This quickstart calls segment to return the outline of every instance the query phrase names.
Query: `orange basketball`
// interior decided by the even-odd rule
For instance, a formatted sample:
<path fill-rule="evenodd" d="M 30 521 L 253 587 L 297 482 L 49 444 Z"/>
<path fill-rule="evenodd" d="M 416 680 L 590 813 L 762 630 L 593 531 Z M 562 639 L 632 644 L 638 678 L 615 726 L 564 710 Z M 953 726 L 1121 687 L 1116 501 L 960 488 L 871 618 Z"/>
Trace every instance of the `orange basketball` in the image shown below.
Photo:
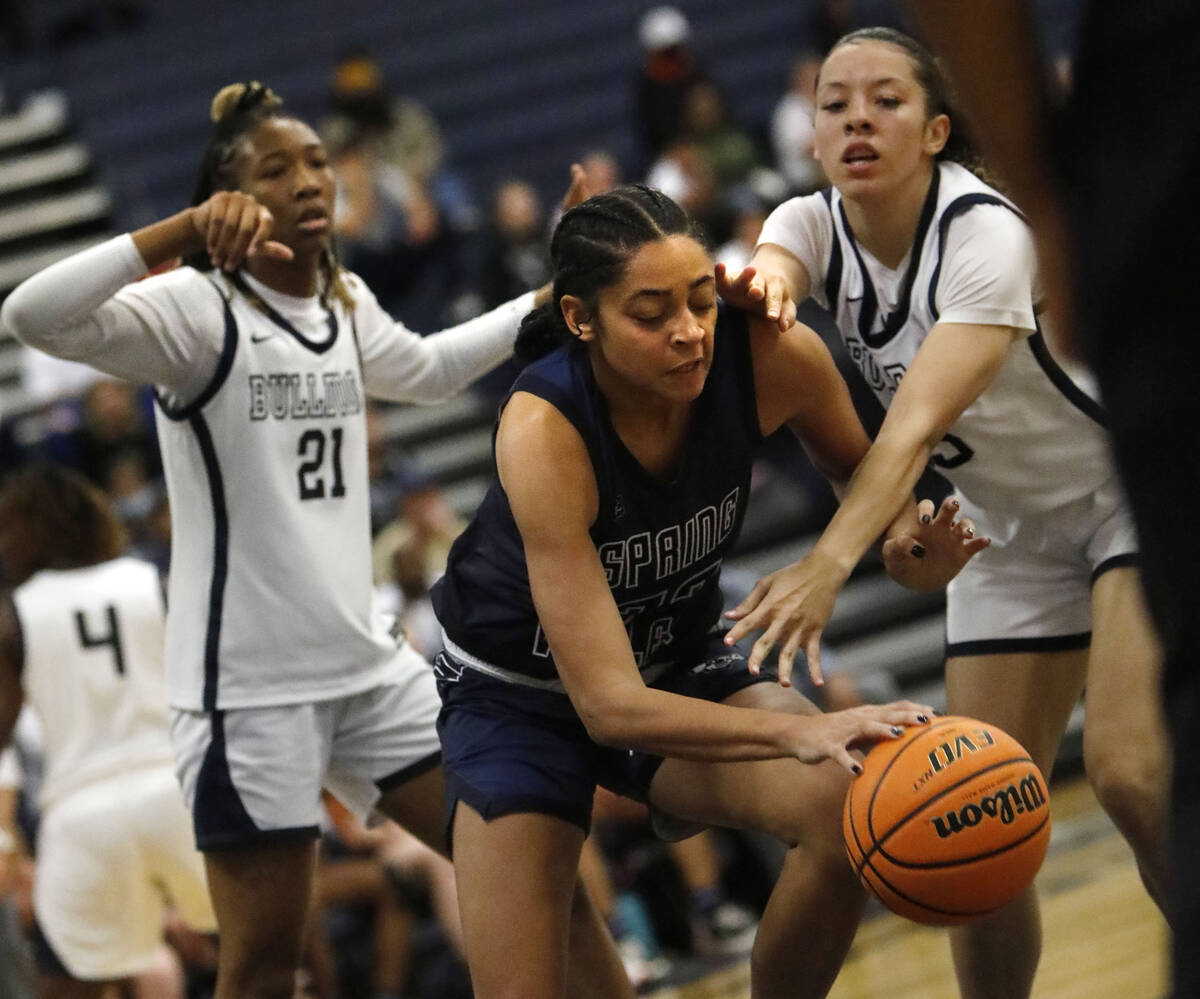
<path fill-rule="evenodd" d="M 1022 746 L 997 726 L 953 715 L 907 731 L 901 738 L 877 743 L 865 756 L 863 772 L 853 781 L 844 802 L 843 831 L 847 855 L 864 885 L 892 911 L 921 923 L 941 925 L 961 924 L 986 915 L 1012 901 L 1031 883 L 1045 857 L 1050 835 L 1050 813 L 1045 779 Z"/>

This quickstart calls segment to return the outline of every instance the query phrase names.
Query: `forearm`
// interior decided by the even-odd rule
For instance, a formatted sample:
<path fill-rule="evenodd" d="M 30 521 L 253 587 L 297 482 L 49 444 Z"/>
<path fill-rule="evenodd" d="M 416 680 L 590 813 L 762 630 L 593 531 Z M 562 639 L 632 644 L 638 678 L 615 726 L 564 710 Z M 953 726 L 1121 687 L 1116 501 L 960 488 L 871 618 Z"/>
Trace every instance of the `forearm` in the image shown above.
<path fill-rule="evenodd" d="M 510 357 L 521 320 L 534 304 L 531 292 L 458 326 L 418 339 L 413 350 L 405 350 L 389 357 L 386 351 L 369 362 L 368 390 L 372 395 L 393 400 L 428 404 L 442 401 L 454 395 Z"/>
<path fill-rule="evenodd" d="M 81 354 L 74 341 L 81 332 L 79 328 L 89 320 L 95 311 L 121 288 L 145 274 L 148 267 L 131 236 L 119 236 L 59 261 L 27 279 L 5 299 L 0 318 L 6 328 L 22 342 L 51 354 L 79 359 Z"/>
<path fill-rule="evenodd" d="M 606 745 L 677 758 L 714 762 L 766 760 L 789 756 L 787 734 L 792 726 L 804 723 L 801 718 L 775 712 L 727 706 L 632 684 L 614 691 L 611 687 L 600 697 L 580 698 L 576 706 L 589 732 L 596 741 Z"/>
<path fill-rule="evenodd" d="M 930 457 L 931 448 L 924 440 L 882 432 L 853 474 L 838 509 L 812 550 L 814 555 L 831 563 L 845 581 L 868 549 L 907 517 L 912 507 L 913 490 Z"/>

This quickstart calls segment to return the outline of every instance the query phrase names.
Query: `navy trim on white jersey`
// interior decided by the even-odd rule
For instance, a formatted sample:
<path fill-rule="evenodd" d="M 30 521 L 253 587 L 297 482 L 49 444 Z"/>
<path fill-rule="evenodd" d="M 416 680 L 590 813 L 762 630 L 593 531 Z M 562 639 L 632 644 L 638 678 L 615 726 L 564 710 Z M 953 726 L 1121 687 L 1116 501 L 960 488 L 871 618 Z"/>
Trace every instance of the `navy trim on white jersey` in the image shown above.
<path fill-rule="evenodd" d="M 1039 325 L 1038 331 L 1028 337 L 1029 347 L 1042 370 L 1059 391 L 1076 407 L 1106 429 L 1108 425 L 1106 413 L 1102 406 L 1084 392 L 1067 374 L 1058 364 L 1050 353 Z"/>
<path fill-rule="evenodd" d="M 908 321 L 914 284 L 920 267 L 924 244 L 936 210 L 941 172 L 934 170 L 909 253 L 909 262 L 903 281 L 897 308 L 891 313 L 883 317 L 879 333 L 871 332 L 879 309 L 877 293 L 845 212 L 844 199 L 839 202 L 839 210 L 846 235 L 858 263 L 863 285 L 863 303 L 859 311 L 858 330 L 863 341 L 870 349 L 884 346 L 896 336 Z M 829 301 L 836 303 L 836 296 Z"/>
<path fill-rule="evenodd" d="M 1093 586 L 1100 576 L 1112 570 L 1128 567 L 1136 568 L 1140 566 L 1140 555 L 1136 552 L 1131 552 L 1110 557 L 1102 561 L 1092 572 L 1091 581 Z"/>
<path fill-rule="evenodd" d="M 260 830 L 246 810 L 231 776 L 225 749 L 224 711 L 215 711 L 211 714 L 212 738 L 198 776 L 193 810 L 195 835 L 198 848 L 205 852 L 271 843 L 290 842 L 317 838 L 321 832 L 317 825 L 271 830 Z"/>
<path fill-rule="evenodd" d="M 327 324 L 331 333 L 325 342 L 318 343 L 304 336 L 297 328 L 245 283 L 240 273 L 235 272 L 228 280 L 245 296 L 247 300 L 263 313 L 276 325 L 288 333 L 299 343 L 307 349 L 317 354 L 323 354 L 333 347 L 338 337 L 339 325 L 333 311 L 326 307 Z"/>
<path fill-rule="evenodd" d="M 944 254 L 945 241 L 950 223 L 969 208 L 982 204 L 988 204 L 1007 208 L 1012 211 L 1028 224 L 1026 217 L 1012 205 L 1001 198 L 985 193 L 970 193 L 953 200 L 945 209 L 939 223 L 937 261 L 928 284 L 928 305 L 935 322 L 941 314 L 937 306 L 936 297 Z"/>
<path fill-rule="evenodd" d="M 211 711 L 216 709 L 219 672 L 220 635 L 229 557 L 229 525 L 224 486 L 217 454 L 209 428 L 202 415 L 197 412 L 189 421 L 197 440 L 203 460 L 212 503 L 214 527 L 212 573 L 210 584 L 204 655 L 204 677 L 203 700 L 204 710 Z"/>
<path fill-rule="evenodd" d="M 1089 648 L 1091 641 L 1091 630 L 1070 635 L 992 639 L 985 639 L 946 644 L 946 658 L 955 657 L 1038 652 L 1060 652 Z"/>
<path fill-rule="evenodd" d="M 826 274 L 825 287 L 826 302 L 830 312 L 836 313 L 839 292 L 842 278 L 843 258 L 840 240 L 836 238 L 836 232 L 831 242 L 831 252 L 830 259 Z M 831 225 L 836 226 L 833 214 L 832 203 L 832 188 L 826 188 L 821 194 L 830 213 Z"/>
<path fill-rule="evenodd" d="M 229 299 L 210 277 L 210 281 L 222 299 L 225 325 L 221 351 L 216 368 L 208 384 L 190 403 L 180 407 L 171 404 L 155 388 L 155 398 L 164 415 L 169 419 L 178 422 L 190 419 L 192 415 L 199 412 L 215 395 L 221 388 L 232 369 L 238 341 L 238 328 Z"/>

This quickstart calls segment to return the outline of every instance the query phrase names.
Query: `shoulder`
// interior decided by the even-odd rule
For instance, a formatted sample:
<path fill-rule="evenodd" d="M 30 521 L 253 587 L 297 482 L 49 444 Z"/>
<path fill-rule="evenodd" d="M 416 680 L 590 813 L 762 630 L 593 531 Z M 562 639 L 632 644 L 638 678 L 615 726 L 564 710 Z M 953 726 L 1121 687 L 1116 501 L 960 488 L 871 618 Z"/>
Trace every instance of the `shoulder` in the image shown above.
<path fill-rule="evenodd" d="M 773 242 L 788 248 L 801 234 L 820 235 L 832 235 L 832 216 L 830 202 L 824 193 L 817 193 L 796 197 L 783 202 L 772 211 L 765 222 L 759 243 Z"/>

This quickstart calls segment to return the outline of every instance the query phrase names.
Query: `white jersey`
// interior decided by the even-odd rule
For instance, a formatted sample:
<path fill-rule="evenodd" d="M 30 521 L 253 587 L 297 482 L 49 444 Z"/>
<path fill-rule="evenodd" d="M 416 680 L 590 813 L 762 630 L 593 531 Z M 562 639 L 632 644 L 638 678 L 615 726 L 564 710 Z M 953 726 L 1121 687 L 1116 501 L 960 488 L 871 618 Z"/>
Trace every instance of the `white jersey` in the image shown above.
<path fill-rule="evenodd" d="M 40 719 L 46 770 L 38 799 L 43 812 L 75 791 L 132 771 L 155 769 L 170 770 L 173 764 L 163 680 L 164 604 L 156 567 L 139 559 L 124 557 L 81 569 L 40 571 L 14 591 L 13 598 L 24 646 L 22 681 L 26 702 Z"/>
<path fill-rule="evenodd" d="M 933 454 L 932 462 L 964 496 L 980 507 L 1017 514 L 1024 510 L 1048 511 L 1093 491 L 1113 476 L 1101 406 L 1051 356 L 1034 315 L 1034 249 L 1028 228 L 1010 202 L 958 164 L 944 163 L 937 170 L 911 251 L 895 270 L 885 267 L 856 242 L 836 189 L 783 203 L 767 220 L 759 242 L 777 244 L 798 258 L 809 274 L 812 298 L 831 311 L 850 356 L 884 406 L 888 406 L 925 337 L 938 322 L 1006 326 L 1024 333 L 987 389 L 962 413 Z"/>
<path fill-rule="evenodd" d="M 373 601 L 364 400 L 369 395 L 404 401 L 435 402 L 451 395 L 510 355 L 520 317 L 532 306 L 532 293 L 452 330 L 422 338 L 390 319 L 359 279 L 347 275 L 355 306 L 279 294 L 243 275 L 235 280 L 186 268 L 131 284 L 146 268 L 129 236 L 123 236 L 56 264 L 19 287 L 4 303 L 3 320 L 21 340 L 59 356 L 84 359 L 116 376 L 156 383 L 163 416 L 157 424 L 173 521 L 166 649 L 167 696 L 172 707 L 194 711 L 290 704 L 348 696 L 393 679 L 395 643 Z"/>

